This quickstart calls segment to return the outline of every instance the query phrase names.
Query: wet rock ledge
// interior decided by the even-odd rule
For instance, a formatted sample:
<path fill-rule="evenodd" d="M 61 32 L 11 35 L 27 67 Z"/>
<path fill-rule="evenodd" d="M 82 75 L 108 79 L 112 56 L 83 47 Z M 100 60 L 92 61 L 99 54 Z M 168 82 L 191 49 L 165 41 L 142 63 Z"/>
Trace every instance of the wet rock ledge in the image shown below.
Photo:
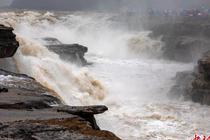
<path fill-rule="evenodd" d="M 18 74 L 10 72 L 0 69 L 0 135 L 0 139 L 3 140 L 11 139 L 20 140 L 47 140 L 51 139 L 62 140 L 120 140 L 113 133 L 106 131 L 100 130 L 93 115 L 103 113 L 109 109 L 105 106 L 68 106 L 63 104 L 59 97 L 51 90 L 46 88 L 39 83 L 33 78 L 23 74 Z M 13 29 L 2 26 L 0 26 L 0 40 L 4 40 L 5 35 L 11 34 L 12 30 Z M 10 54 L 4 53 L 2 55 L 2 57 L 7 57 L 12 55 L 13 50 L 12 52 L 6 51 Z M 10 43 L 10 45 L 2 45 L 5 50 L 13 47 Z M 2 30 L 7 30 L 7 34 L 2 34 Z M 18 47 L 17 43 L 14 43 L 14 49 Z"/>
<path fill-rule="evenodd" d="M 208 51 L 208 52 L 204 54 L 202 58 L 198 61 L 197 70 L 195 72 L 195 77 L 192 83 L 192 97 L 193 101 L 203 103 L 201 104 L 205 104 L 210 105 L 210 51 Z"/>
<path fill-rule="evenodd" d="M 0 25 L 0 58 L 10 57 L 14 55 L 19 45 L 15 38 L 17 36 L 12 32 L 13 30 L 13 28 L 2 26 L 4 25 Z"/>
<path fill-rule="evenodd" d="M 58 54 L 62 59 L 67 60 L 71 62 L 80 66 L 88 65 L 89 64 L 85 58 L 85 54 L 88 50 L 88 48 L 79 44 L 64 44 L 57 39 L 56 38 L 46 37 L 47 38 L 43 38 L 44 44 L 48 49 Z"/>
<path fill-rule="evenodd" d="M 193 71 L 189 71 L 181 72 L 177 73 L 176 78 L 176 83 L 174 87 L 171 90 L 172 97 L 178 97 L 182 96 L 187 100 L 191 100 L 195 102 L 203 104 L 210 105 L 210 51 L 206 52 L 208 53 L 204 53 L 204 55 L 198 60 L 198 64 L 196 66 Z"/>

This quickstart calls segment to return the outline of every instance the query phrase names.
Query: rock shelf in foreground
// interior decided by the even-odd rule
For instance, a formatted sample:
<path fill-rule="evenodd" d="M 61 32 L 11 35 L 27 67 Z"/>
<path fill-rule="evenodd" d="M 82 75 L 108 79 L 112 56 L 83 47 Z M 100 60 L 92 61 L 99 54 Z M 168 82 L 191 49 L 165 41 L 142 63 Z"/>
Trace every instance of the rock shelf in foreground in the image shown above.
<path fill-rule="evenodd" d="M 23 74 L 18 74 L 7 71 L 0 69 L 0 139 L 3 140 L 50 140 L 54 139 L 59 140 L 120 140 L 114 134 L 108 131 L 100 130 L 93 115 L 103 113 L 109 109 L 105 106 L 68 106 L 63 104 L 60 98 L 55 92 L 43 86 L 39 83 L 33 78 Z M 0 24 L 0 58 L 10 57 L 14 55 L 19 45 L 15 38 L 15 34 L 12 33 L 13 29 L 9 27 L 6 27 Z M 82 58 L 87 50 L 84 46 L 78 46 L 83 49 L 82 51 Z M 77 49 L 78 45 L 74 45 L 74 50 L 78 51 Z"/>
<path fill-rule="evenodd" d="M 0 139 L 14 139 L 37 140 L 47 140 L 49 139 L 66 140 L 120 140 L 113 133 L 106 131 L 100 130 L 93 115 L 103 113 L 109 109 L 105 106 L 69 106 L 63 105 L 61 101 L 57 97 L 51 96 L 54 92 L 44 87 L 32 78 L 25 75 L 11 73 L 3 70 L 0 70 L 0 125 Z"/>

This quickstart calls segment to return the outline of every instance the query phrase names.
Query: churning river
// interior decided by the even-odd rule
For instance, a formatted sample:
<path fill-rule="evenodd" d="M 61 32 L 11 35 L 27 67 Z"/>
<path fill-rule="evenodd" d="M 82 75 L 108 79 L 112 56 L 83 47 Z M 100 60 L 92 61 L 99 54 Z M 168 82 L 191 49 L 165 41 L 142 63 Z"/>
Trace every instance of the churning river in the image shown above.
<path fill-rule="evenodd" d="M 19 72 L 27 74 L 33 77 L 43 85 L 55 91 L 67 105 L 88 105 L 103 104 L 109 107 L 109 111 L 97 117 L 98 125 L 103 129 L 111 131 L 124 140 L 188 140 L 192 139 L 195 133 L 206 134 L 210 134 L 210 123 L 209 125 L 210 108 L 199 104 L 184 101 L 181 99 L 169 99 L 168 96 L 171 88 L 175 83 L 174 79 L 177 72 L 193 69 L 193 63 L 180 63 L 163 59 L 161 50 L 164 46 L 160 39 L 154 40 L 149 37 L 150 31 L 140 30 L 130 30 L 122 23 L 115 19 L 116 15 L 105 13 L 85 13 L 81 12 L 69 13 L 66 12 L 62 13 L 30 11 L 9 11 L 0 13 L 0 23 L 14 27 L 17 35 L 17 39 L 20 43 L 20 47 L 14 58 L 15 63 Z M 89 51 L 86 55 L 86 59 L 93 64 L 83 67 L 79 67 L 67 61 L 60 58 L 60 56 L 50 51 L 45 47 L 42 38 L 52 37 L 57 39 L 66 44 L 78 43 L 88 47 Z"/>

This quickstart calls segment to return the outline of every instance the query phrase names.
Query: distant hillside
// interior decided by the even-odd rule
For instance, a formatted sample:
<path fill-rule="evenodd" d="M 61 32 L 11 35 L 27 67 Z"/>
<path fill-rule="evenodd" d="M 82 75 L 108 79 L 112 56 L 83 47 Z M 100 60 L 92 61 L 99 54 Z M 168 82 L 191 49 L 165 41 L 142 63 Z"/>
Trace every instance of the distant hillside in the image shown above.
<path fill-rule="evenodd" d="M 40 9 L 51 10 L 105 10 L 103 9 L 112 10 L 118 10 L 116 9 L 120 8 L 121 0 L 14 0 L 12 4 L 11 5 L 12 8 L 31 9 L 35 9 L 42 10 Z"/>

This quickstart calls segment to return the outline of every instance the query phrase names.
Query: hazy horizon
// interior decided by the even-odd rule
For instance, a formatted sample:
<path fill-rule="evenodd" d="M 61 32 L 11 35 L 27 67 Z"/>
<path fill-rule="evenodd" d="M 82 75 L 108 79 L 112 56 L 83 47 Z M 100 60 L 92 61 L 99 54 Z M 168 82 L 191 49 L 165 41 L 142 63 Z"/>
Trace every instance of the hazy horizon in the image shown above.
<path fill-rule="evenodd" d="M 8 6 L 14 1 L 12 0 L 1 0 L 0 3 L 0 7 L 3 7 Z"/>
<path fill-rule="evenodd" d="M 4 0 L 0 2 L 1 6 L 3 4 L 7 4 L 12 3 L 9 5 L 13 8 L 35 9 L 52 10 L 96 10 L 94 9 L 101 10 L 108 9 L 116 10 L 124 8 L 125 9 L 137 10 L 142 9 L 151 9 L 149 8 L 161 10 L 167 9 L 180 10 L 180 9 L 193 8 L 203 7 L 208 8 L 210 7 L 210 1 L 206 0 L 175 0 L 177 1 L 171 0 L 35 0 L 37 1 L 31 0 L 15 0 L 11 3 L 11 2 L 13 0 Z"/>

